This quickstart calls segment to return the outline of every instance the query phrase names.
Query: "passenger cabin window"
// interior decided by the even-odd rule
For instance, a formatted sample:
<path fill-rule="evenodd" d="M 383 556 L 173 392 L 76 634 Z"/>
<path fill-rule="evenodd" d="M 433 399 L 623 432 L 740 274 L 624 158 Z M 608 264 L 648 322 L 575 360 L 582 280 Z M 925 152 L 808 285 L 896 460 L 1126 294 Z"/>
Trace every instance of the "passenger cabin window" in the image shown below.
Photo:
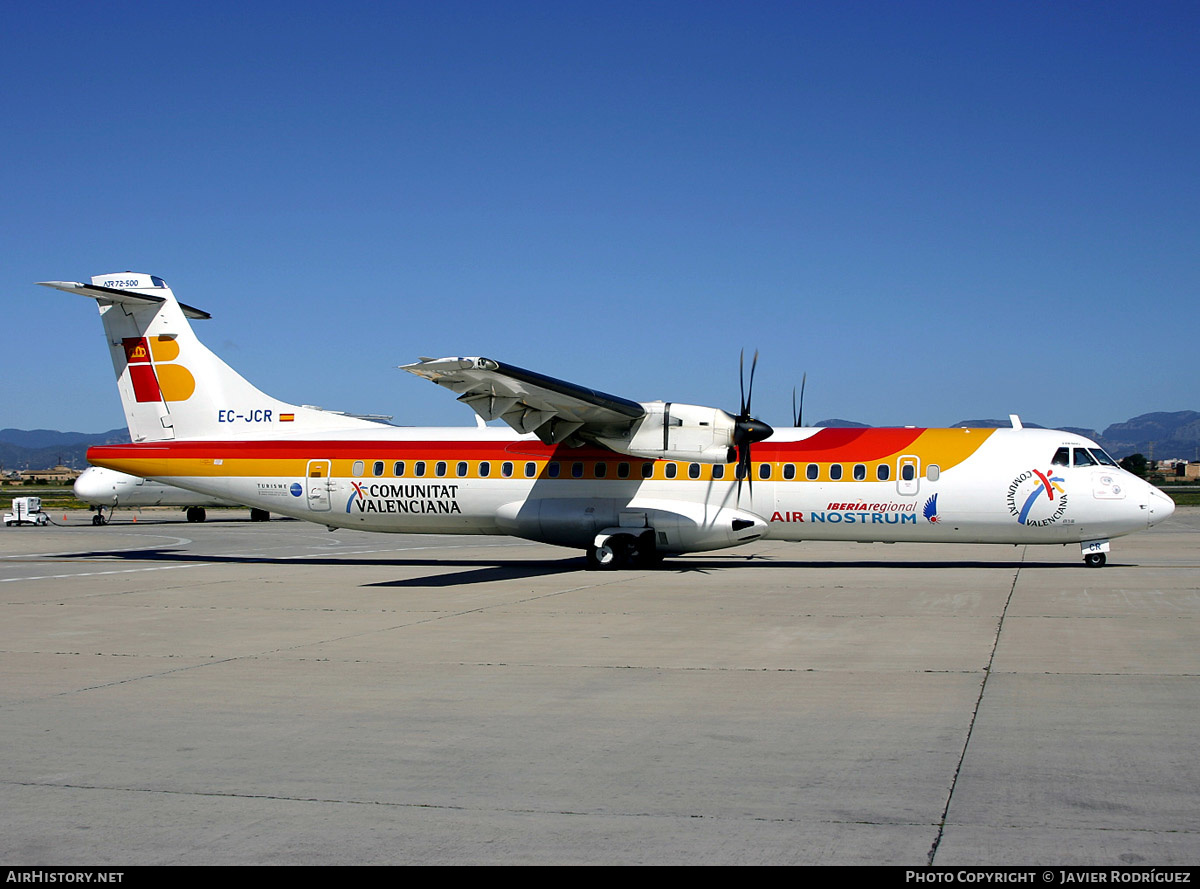
<path fill-rule="evenodd" d="M 513 475 L 514 465 L 511 461 L 502 463 L 501 472 L 502 477 L 507 478 L 511 477 Z"/>
<path fill-rule="evenodd" d="M 814 481 L 819 478 L 819 465 L 810 463 L 806 467 L 805 475 L 807 480 Z"/>
<path fill-rule="evenodd" d="M 607 463 L 603 462 L 597 462 L 594 466 L 594 474 L 596 478 L 605 478 L 607 471 Z"/>
<path fill-rule="evenodd" d="M 712 478 L 715 480 L 723 480 L 725 473 L 725 464 L 715 464 L 712 468 Z"/>
<path fill-rule="evenodd" d="M 1074 448 L 1074 466 L 1087 466 L 1096 465 L 1097 462 L 1085 448 Z"/>
<path fill-rule="evenodd" d="M 855 464 L 852 473 L 854 481 L 862 481 L 866 479 L 866 468 L 864 464 Z"/>
<path fill-rule="evenodd" d="M 524 475 L 528 478 L 532 478 L 536 476 L 536 463 L 532 462 L 526 462 L 524 466 Z"/>
<path fill-rule="evenodd" d="M 628 462 L 619 462 L 617 468 L 617 477 L 623 479 L 628 478 L 630 473 L 630 466 Z"/>
<path fill-rule="evenodd" d="M 490 462 L 486 461 L 481 461 L 478 466 L 479 476 L 485 478 L 490 476 Z"/>
<path fill-rule="evenodd" d="M 676 463 L 671 462 L 666 464 L 665 469 L 665 474 L 668 479 L 672 479 L 676 477 L 678 468 Z"/>
<path fill-rule="evenodd" d="M 372 468 L 373 476 L 380 477 L 384 474 L 384 461 L 374 461 Z"/>
<path fill-rule="evenodd" d="M 365 466 L 364 461 L 358 460 L 353 463 L 352 470 L 353 477 L 360 477 L 364 474 Z"/>
<path fill-rule="evenodd" d="M 759 467 L 759 475 L 760 479 L 766 480 L 771 478 L 772 468 L 771 464 L 767 463 L 762 463 Z"/>
<path fill-rule="evenodd" d="M 582 462 L 573 462 L 571 466 L 571 473 L 572 477 L 578 479 L 583 477 L 584 471 L 584 467 Z"/>
<path fill-rule="evenodd" d="M 438 477 L 445 477 L 447 470 L 447 463 L 443 461 L 438 461 L 435 465 L 435 475 Z"/>
<path fill-rule="evenodd" d="M 878 464 L 876 471 L 876 476 L 878 481 L 886 481 L 890 479 L 890 464 Z"/>
<path fill-rule="evenodd" d="M 396 461 L 393 466 L 393 474 L 397 477 L 402 477 L 405 473 L 405 461 Z"/>
<path fill-rule="evenodd" d="M 1070 466 L 1070 455 L 1069 448 L 1064 447 L 1058 449 L 1053 456 L 1051 463 L 1052 466 Z"/>
<path fill-rule="evenodd" d="M 700 465 L 697 463 L 690 463 L 688 469 L 688 474 L 690 479 L 700 479 Z"/>
<path fill-rule="evenodd" d="M 641 466 L 641 477 L 644 479 L 652 478 L 654 471 L 654 464 L 651 462 L 644 462 Z"/>
<path fill-rule="evenodd" d="M 937 464 L 929 464 L 926 469 L 926 478 L 930 481 L 937 481 L 940 476 L 940 466 Z"/>
<path fill-rule="evenodd" d="M 552 461 L 547 464 L 547 475 L 551 478 L 558 478 L 560 474 L 560 464 L 556 461 Z"/>
<path fill-rule="evenodd" d="M 414 464 L 414 475 L 417 477 L 424 477 L 426 470 L 426 461 L 416 461 Z"/>
<path fill-rule="evenodd" d="M 843 474 L 843 468 L 841 464 L 835 464 L 830 465 L 830 479 L 836 481 L 841 479 Z"/>
<path fill-rule="evenodd" d="M 784 465 L 783 470 L 783 477 L 787 480 L 793 480 L 796 475 L 796 468 L 794 464 L 789 463 Z"/>
<path fill-rule="evenodd" d="M 904 463 L 901 468 L 901 479 L 905 481 L 911 481 L 915 479 L 916 472 L 915 471 L 915 466 L 911 463 Z"/>
<path fill-rule="evenodd" d="M 456 476 L 461 478 L 466 476 L 468 471 L 468 464 L 464 461 L 459 461 L 456 465 Z"/>

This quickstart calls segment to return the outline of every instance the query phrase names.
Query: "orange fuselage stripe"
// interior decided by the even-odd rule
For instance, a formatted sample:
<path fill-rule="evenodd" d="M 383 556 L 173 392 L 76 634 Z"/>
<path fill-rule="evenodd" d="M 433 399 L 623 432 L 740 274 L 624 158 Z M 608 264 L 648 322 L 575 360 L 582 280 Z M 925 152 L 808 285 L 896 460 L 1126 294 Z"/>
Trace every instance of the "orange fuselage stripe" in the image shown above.
<path fill-rule="evenodd" d="M 446 476 L 457 475 L 457 462 L 469 464 L 464 477 L 481 477 L 479 463 L 537 463 L 537 477 L 546 477 L 546 464 L 554 460 L 562 466 L 561 478 L 596 478 L 596 464 L 602 464 L 604 479 L 618 479 L 617 465 L 624 463 L 634 465 L 633 477 L 640 477 L 640 464 L 654 463 L 653 478 L 667 478 L 667 465 L 675 462 L 678 480 L 690 480 L 685 461 L 646 461 L 597 448 L 570 448 L 526 440 L 506 442 L 361 440 L 261 440 L 253 441 L 183 441 L 92 447 L 87 454 L 90 463 L 145 477 L 304 477 L 310 460 L 330 460 L 334 478 L 373 475 L 374 463 L 384 463 L 384 474 L 394 478 L 395 463 L 426 462 L 424 477 L 431 477 L 437 463 L 447 463 Z M 936 463 L 945 471 L 963 462 L 989 438 L 993 430 L 933 429 L 825 429 L 800 442 L 760 442 L 754 449 L 754 464 L 868 464 L 891 463 L 901 456 L 916 455 L 926 464 Z M 714 466 L 701 463 L 699 480 L 712 480 Z M 574 463 L 583 463 L 583 476 L 570 472 Z M 499 467 L 489 466 L 489 477 L 499 477 Z M 770 477 L 780 481 L 782 473 L 774 468 Z M 353 465 L 361 462 L 367 468 L 356 473 Z M 733 478 L 732 469 L 726 465 L 724 478 Z M 405 465 L 405 473 L 411 475 L 411 466 Z"/>

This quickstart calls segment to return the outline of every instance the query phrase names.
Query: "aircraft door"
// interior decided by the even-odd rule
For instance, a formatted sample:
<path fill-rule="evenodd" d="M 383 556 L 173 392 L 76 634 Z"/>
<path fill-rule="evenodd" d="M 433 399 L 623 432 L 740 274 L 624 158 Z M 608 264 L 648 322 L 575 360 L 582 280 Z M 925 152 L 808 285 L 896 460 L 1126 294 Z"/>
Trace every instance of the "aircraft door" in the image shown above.
<path fill-rule="evenodd" d="M 918 494 L 920 483 L 920 457 L 913 455 L 904 455 L 899 458 L 897 466 L 897 489 L 899 494 L 905 496 L 912 496 Z"/>
<path fill-rule="evenodd" d="M 331 491 L 332 485 L 330 460 L 310 460 L 307 465 L 306 478 L 306 492 L 308 505 L 311 511 L 329 511 L 331 503 Z"/>

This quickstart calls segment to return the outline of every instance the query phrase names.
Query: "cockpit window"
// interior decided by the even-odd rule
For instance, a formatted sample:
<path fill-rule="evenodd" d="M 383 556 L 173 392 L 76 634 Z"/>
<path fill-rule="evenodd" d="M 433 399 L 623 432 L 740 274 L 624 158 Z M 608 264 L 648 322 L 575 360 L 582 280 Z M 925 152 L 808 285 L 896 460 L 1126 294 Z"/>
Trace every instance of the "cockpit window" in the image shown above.
<path fill-rule="evenodd" d="M 1085 448 L 1074 448 L 1074 466 L 1085 466 L 1096 465 L 1097 462 Z"/>
<path fill-rule="evenodd" d="M 1097 461 L 1100 464 L 1105 465 L 1118 466 L 1117 462 L 1101 448 L 1092 448 L 1088 451 Z"/>
<path fill-rule="evenodd" d="M 1050 465 L 1059 466 L 1070 466 L 1070 453 L 1069 448 L 1063 447 L 1056 451 Z"/>
<path fill-rule="evenodd" d="M 151 276 L 152 285 L 159 288 L 166 288 L 167 286 L 164 280 L 156 276 Z"/>

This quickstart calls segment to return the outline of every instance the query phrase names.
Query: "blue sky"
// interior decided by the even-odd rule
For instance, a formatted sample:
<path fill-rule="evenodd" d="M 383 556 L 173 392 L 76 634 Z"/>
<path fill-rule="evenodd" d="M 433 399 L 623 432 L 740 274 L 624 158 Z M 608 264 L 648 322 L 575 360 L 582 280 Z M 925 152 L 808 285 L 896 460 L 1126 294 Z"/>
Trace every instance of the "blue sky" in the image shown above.
<path fill-rule="evenodd" d="M 32 284 L 131 269 L 163 276 L 181 299 L 213 313 L 196 328 L 204 341 L 261 388 L 285 400 L 390 415 L 405 424 L 471 424 L 474 416 L 444 391 L 394 368 L 421 355 L 486 355 L 618 395 L 738 408 L 737 353 L 761 350 L 754 409 L 768 423 L 789 424 L 792 388 L 808 373 L 806 418 L 844 417 L 878 425 L 938 425 L 1017 412 L 1030 422 L 1098 428 L 1152 410 L 1198 409 L 1196 313 L 1200 291 L 1200 4 L 1188 3 L 775 3 L 647 2 L 217 3 L 47 3 L 7 7 L 0 137 L 0 269 L 9 371 L 0 390 L 0 426 L 98 431 L 124 425 L 94 305 Z"/>

